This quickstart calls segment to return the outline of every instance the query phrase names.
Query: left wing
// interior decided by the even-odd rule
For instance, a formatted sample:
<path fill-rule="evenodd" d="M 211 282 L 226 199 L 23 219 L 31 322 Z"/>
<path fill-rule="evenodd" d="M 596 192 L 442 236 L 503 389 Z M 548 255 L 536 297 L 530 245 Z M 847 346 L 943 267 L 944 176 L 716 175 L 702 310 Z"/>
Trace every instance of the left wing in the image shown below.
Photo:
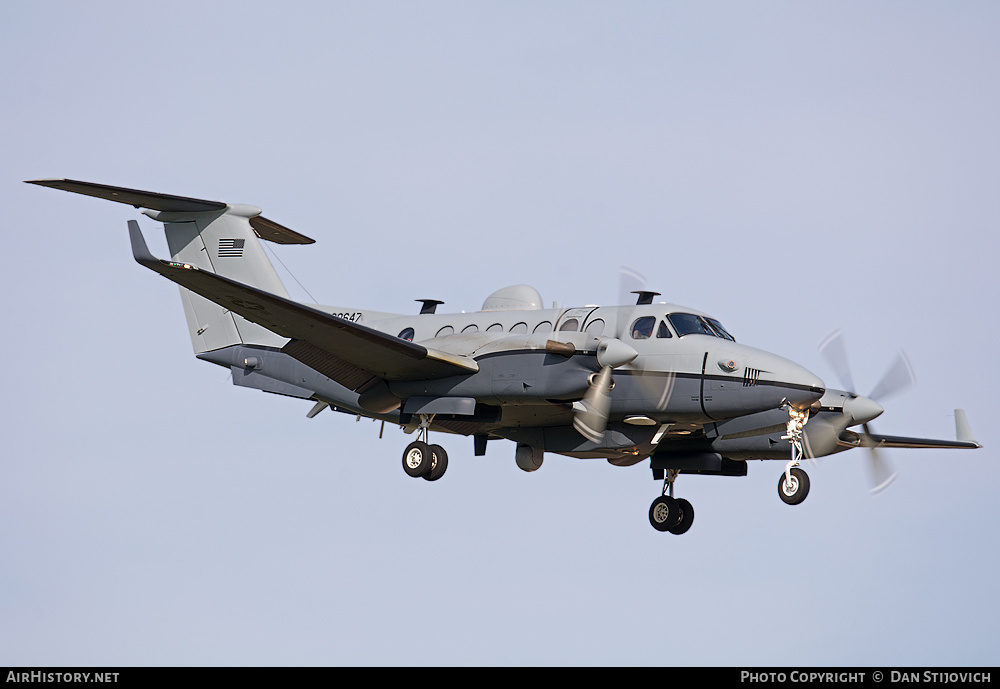
<path fill-rule="evenodd" d="M 956 449 L 954 448 L 973 449 L 982 447 L 979 443 L 975 442 L 915 438 L 869 434 L 866 436 L 862 436 L 861 447 L 917 448 Z"/>
<path fill-rule="evenodd" d="M 365 390 L 378 380 L 421 380 L 476 373 L 480 368 L 474 360 L 425 347 L 329 314 L 191 265 L 158 259 L 150 253 L 136 221 L 128 221 L 134 259 L 140 264 L 219 305 L 290 340 L 281 350 L 353 391 Z"/>

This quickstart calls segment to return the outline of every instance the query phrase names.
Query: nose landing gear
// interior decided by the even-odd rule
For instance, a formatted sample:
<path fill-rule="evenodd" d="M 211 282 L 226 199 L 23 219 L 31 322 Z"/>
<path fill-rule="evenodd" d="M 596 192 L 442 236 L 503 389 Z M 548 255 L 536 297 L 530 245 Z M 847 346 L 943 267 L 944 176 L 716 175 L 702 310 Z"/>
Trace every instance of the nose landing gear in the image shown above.
<path fill-rule="evenodd" d="M 781 474 L 778 484 L 778 493 L 783 502 L 790 505 L 794 505 L 799 504 L 804 501 L 808 494 L 809 488 L 809 478 L 805 471 L 797 467 L 788 467 L 785 473 Z"/>
<path fill-rule="evenodd" d="M 778 493 L 782 501 L 790 505 L 797 505 L 804 501 L 808 494 L 810 485 L 808 475 L 799 466 L 804 455 L 803 442 L 803 428 L 809 418 L 808 411 L 797 410 L 789 406 L 789 418 L 786 435 L 781 438 L 791 441 L 791 460 L 787 465 L 778 482 Z"/>
<path fill-rule="evenodd" d="M 649 512 L 649 519 L 651 524 L 656 530 L 679 535 L 688 531 L 693 523 L 694 511 L 690 502 L 682 498 L 676 500 L 673 496 L 673 485 L 679 472 L 675 470 L 667 470 L 663 488 L 662 495 L 652 502 Z"/>

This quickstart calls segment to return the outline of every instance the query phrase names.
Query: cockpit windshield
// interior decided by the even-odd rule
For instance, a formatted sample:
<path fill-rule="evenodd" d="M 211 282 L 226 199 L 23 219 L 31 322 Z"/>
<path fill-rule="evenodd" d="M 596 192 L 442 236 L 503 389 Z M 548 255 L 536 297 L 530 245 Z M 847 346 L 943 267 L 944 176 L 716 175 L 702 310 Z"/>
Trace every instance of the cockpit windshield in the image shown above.
<path fill-rule="evenodd" d="M 736 341 L 723 327 L 717 320 L 692 314 L 678 313 L 673 313 L 666 316 L 680 337 L 691 334 L 703 334 L 732 341 Z"/>
<path fill-rule="evenodd" d="M 718 335 L 724 339 L 735 342 L 735 338 L 721 325 L 718 320 L 711 318 L 704 318 L 715 331 L 716 331 Z"/>

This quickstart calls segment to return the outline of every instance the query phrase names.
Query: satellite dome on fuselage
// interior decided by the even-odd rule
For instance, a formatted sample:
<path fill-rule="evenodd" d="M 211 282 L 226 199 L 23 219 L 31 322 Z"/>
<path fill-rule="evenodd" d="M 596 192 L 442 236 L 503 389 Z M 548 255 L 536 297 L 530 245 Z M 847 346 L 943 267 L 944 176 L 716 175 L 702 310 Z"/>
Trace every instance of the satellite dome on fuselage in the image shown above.
<path fill-rule="evenodd" d="M 537 310 L 542 308 L 542 299 L 538 291 L 529 285 L 520 284 L 502 288 L 489 295 L 484 302 L 481 311 L 520 310 Z"/>

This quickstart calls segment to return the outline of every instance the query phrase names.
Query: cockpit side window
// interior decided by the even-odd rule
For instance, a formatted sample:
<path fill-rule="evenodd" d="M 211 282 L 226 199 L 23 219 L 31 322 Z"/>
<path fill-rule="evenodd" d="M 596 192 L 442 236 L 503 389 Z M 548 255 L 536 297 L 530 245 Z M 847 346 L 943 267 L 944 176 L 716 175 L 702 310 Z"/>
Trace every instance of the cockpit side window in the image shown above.
<path fill-rule="evenodd" d="M 672 334 L 668 328 L 666 322 L 662 320 L 660 320 L 657 332 L 657 338 L 671 338 Z"/>
<path fill-rule="evenodd" d="M 672 313 L 667 316 L 667 318 L 680 337 L 691 334 L 702 334 L 712 336 L 716 336 L 707 324 L 699 317 L 693 314 L 677 313 Z"/>
<path fill-rule="evenodd" d="M 656 318 L 652 316 L 645 316 L 635 320 L 630 329 L 631 337 L 635 340 L 648 339 L 652 334 L 656 322 Z"/>
<path fill-rule="evenodd" d="M 725 329 L 718 320 L 711 318 L 706 318 L 706 320 L 712 328 L 712 329 L 716 331 L 718 335 L 724 339 L 735 342 L 735 338 L 729 333 Z"/>

